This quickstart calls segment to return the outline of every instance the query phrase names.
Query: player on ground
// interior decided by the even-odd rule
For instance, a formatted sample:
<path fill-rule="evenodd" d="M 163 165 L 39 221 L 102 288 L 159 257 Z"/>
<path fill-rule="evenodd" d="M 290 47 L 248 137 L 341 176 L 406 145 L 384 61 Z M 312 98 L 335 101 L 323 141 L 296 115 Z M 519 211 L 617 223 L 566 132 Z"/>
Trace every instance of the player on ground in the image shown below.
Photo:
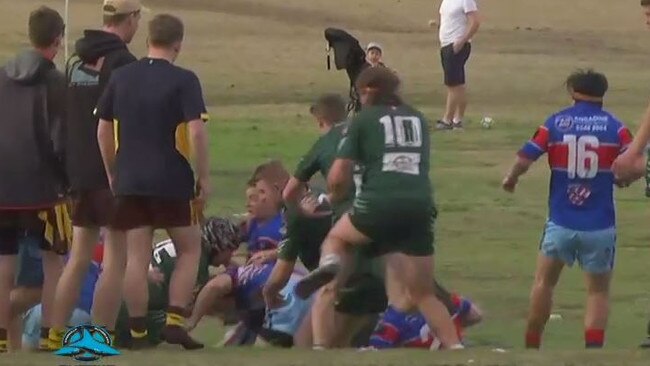
<path fill-rule="evenodd" d="M 184 316 L 192 298 L 201 251 L 201 233 L 198 225 L 202 210 L 210 193 L 207 135 L 204 125 L 207 115 L 199 80 L 194 73 L 173 64 L 181 50 L 184 34 L 184 25 L 178 17 L 162 13 L 149 21 L 148 54 L 147 58 L 115 70 L 98 105 L 99 126 L 98 139 L 109 183 L 117 199 L 114 228 L 121 231 L 119 240 L 127 240 L 127 265 L 125 275 L 125 299 L 129 313 L 134 348 L 148 346 L 146 323 L 148 299 L 147 276 L 152 250 L 153 233 L 155 228 L 164 228 L 173 242 L 178 257 L 170 285 L 166 322 L 162 335 L 166 342 L 181 345 L 187 349 L 202 349 L 203 345 L 193 340 L 183 328 Z M 198 178 L 196 183 L 189 156 L 194 156 Z"/>
<path fill-rule="evenodd" d="M 432 224 L 434 209 L 429 171 L 430 142 L 426 120 L 418 111 L 404 104 L 397 94 L 400 83 L 397 75 L 384 68 L 370 68 L 363 71 L 356 82 L 364 107 L 351 123 L 328 175 L 330 202 L 339 202 L 347 196 L 355 162 L 364 166 L 364 177 L 359 194 L 355 197 L 352 209 L 341 218 L 330 232 L 322 247 L 320 266 L 299 284 L 297 289 L 298 295 L 307 296 L 327 284 L 317 295 L 312 312 L 312 319 L 331 320 L 333 303 L 328 299 L 327 293 L 334 293 L 348 277 L 352 269 L 350 249 L 365 244 L 377 255 L 384 255 L 386 264 L 386 286 L 389 299 L 396 288 L 407 294 L 427 320 L 428 325 L 437 330 L 444 348 L 453 349 L 462 348 L 448 311 L 435 295 L 432 283 L 433 273 L 433 237 Z M 330 340 L 333 335 L 325 331 L 323 339 Z M 399 311 L 410 312 L 410 308 Z"/>
<path fill-rule="evenodd" d="M 4 157 L 0 161 L 0 353 L 7 351 L 7 330 L 10 325 L 10 293 L 14 286 L 19 243 L 27 232 L 38 241 L 43 252 L 43 269 L 45 273 L 43 299 L 43 322 L 46 327 L 50 326 L 53 292 L 61 270 L 61 262 L 45 243 L 44 236 L 48 236 L 47 227 L 44 223 L 60 203 L 62 193 L 67 189 L 63 163 L 62 125 L 65 111 L 63 98 L 65 86 L 64 75 L 57 70 L 53 61 L 62 45 L 65 25 L 59 13 L 49 7 L 41 7 L 30 13 L 28 27 L 31 49 L 23 51 L 6 63 L 0 70 L 0 155 Z"/>
<path fill-rule="evenodd" d="M 553 292 L 565 265 L 571 265 L 577 260 L 584 272 L 587 286 L 587 299 L 585 319 L 585 347 L 590 348 L 601 348 L 604 344 L 609 308 L 609 291 L 616 250 L 616 229 L 613 187 L 616 180 L 611 168 L 616 157 L 626 149 L 633 139 L 629 130 L 615 117 L 603 109 L 603 102 L 608 86 L 606 76 L 591 70 L 573 72 L 567 79 L 566 86 L 574 102 L 573 106 L 552 115 L 519 152 L 517 160 L 503 181 L 503 189 L 513 193 L 519 179 L 540 156 L 547 152 L 551 173 L 549 200 L 549 214 L 540 247 L 534 284 L 531 293 L 531 301 L 525 340 L 527 348 L 539 348 L 545 326 L 551 312 Z"/>
<path fill-rule="evenodd" d="M 106 227 L 113 212 L 113 198 L 107 179 L 97 141 L 97 119 L 93 112 L 113 70 L 137 60 L 127 48 L 137 31 L 142 8 L 138 0 L 104 0 L 103 5 L 103 28 L 99 30 L 84 30 L 84 36 L 75 43 L 75 53 L 67 62 L 67 71 L 66 166 L 72 193 L 72 206 L 73 240 L 70 256 L 56 289 L 53 325 L 49 337 L 50 348 L 56 349 L 60 347 L 62 337 L 80 292 L 83 276 L 90 263 L 94 247 L 98 240 L 100 227 Z M 93 308 L 94 324 L 104 326 L 112 332 L 121 301 L 122 277 L 126 263 L 125 248 L 111 242 L 112 232 L 107 231 L 106 263 L 96 290 L 97 300 Z"/>
<path fill-rule="evenodd" d="M 177 259 L 174 243 L 170 240 L 165 240 L 155 245 L 152 256 L 148 288 L 149 288 L 149 300 L 147 314 L 147 329 L 149 343 L 155 345 L 161 342 L 161 333 L 165 325 L 166 311 L 168 304 L 170 286 Z M 239 228 L 226 218 L 209 217 L 202 226 L 201 247 L 201 254 L 194 293 L 198 294 L 200 290 L 209 280 L 209 266 L 217 267 L 229 265 L 234 251 L 239 247 Z M 131 343 L 131 336 L 129 330 L 127 310 L 123 308 L 118 321 L 118 327 L 119 331 L 116 336 L 118 344 L 126 346 Z"/>

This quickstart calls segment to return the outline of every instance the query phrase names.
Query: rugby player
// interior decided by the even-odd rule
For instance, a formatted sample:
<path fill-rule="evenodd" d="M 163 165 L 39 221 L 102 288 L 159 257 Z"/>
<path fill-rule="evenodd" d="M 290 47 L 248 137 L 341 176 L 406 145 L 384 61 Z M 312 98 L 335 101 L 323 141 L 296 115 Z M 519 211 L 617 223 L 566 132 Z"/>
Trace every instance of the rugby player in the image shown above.
<path fill-rule="evenodd" d="M 60 347 L 63 334 L 67 326 L 67 320 L 72 312 L 80 292 L 83 276 L 90 262 L 94 247 L 98 240 L 100 228 L 108 226 L 113 210 L 113 198 L 107 179 L 97 141 L 97 127 L 98 121 L 93 112 L 113 70 L 137 60 L 126 47 L 135 36 L 143 8 L 138 0 L 105 0 L 102 5 L 103 25 L 102 30 L 84 30 L 84 36 L 76 42 L 74 55 L 67 61 L 66 122 L 66 169 L 71 185 L 73 237 L 70 259 L 65 266 L 54 297 L 53 326 L 49 335 L 49 347 L 54 350 Z M 93 308 L 94 324 L 103 326 L 112 332 L 121 301 L 122 281 L 126 260 L 124 247 L 120 247 L 120 242 L 112 243 L 112 232 L 108 230 L 106 256 L 107 260 L 98 284 L 96 294 L 98 300 Z"/>
<path fill-rule="evenodd" d="M 347 279 L 353 269 L 351 249 L 355 247 L 368 247 L 372 255 L 385 256 L 386 286 L 389 301 L 394 307 L 398 299 L 391 299 L 392 294 L 407 294 L 411 304 L 417 307 L 432 328 L 437 330 L 443 347 L 447 349 L 463 349 L 447 309 L 436 297 L 431 280 L 433 276 L 433 234 L 432 223 L 435 213 L 429 171 L 430 142 L 426 120 L 418 111 L 403 103 L 397 94 L 400 83 L 399 78 L 387 68 L 368 68 L 362 72 L 356 82 L 363 106 L 361 113 L 351 122 L 328 175 L 329 201 L 336 204 L 348 196 L 355 162 L 365 167 L 359 195 L 355 197 L 352 209 L 338 220 L 324 242 L 319 267 L 299 283 L 296 289 L 299 296 L 306 297 L 325 286 L 316 296 L 311 318 L 331 323 L 334 304 L 330 299 Z M 329 340 L 334 336 L 328 328 L 320 339 Z M 403 308 L 400 312 L 411 312 L 412 308 Z M 317 343 L 315 338 L 315 347 L 324 346 Z"/>
<path fill-rule="evenodd" d="M 146 347 L 146 319 L 148 298 L 147 275 L 151 254 L 154 229 L 163 227 L 172 239 L 178 256 L 170 286 L 166 322 L 162 333 L 166 343 L 182 345 L 185 349 L 198 349 L 204 346 L 191 338 L 184 328 L 184 314 L 192 298 L 201 251 L 201 233 L 199 225 L 203 210 L 211 191 L 207 134 L 204 125 L 208 118 L 199 80 L 196 74 L 173 64 L 181 51 L 184 35 L 184 26 L 181 20 L 173 15 L 161 14 L 149 21 L 148 56 L 121 68 L 113 73 L 97 108 L 99 118 L 98 139 L 109 183 L 116 198 L 115 216 L 111 226 L 119 232 L 120 240 L 128 240 L 124 292 L 129 314 L 134 347 L 138 344 Z M 191 156 L 195 158 L 196 179 L 190 161 Z"/>
<path fill-rule="evenodd" d="M 349 346 L 353 336 L 366 326 L 372 327 L 378 314 L 385 309 L 387 302 L 382 280 L 383 273 L 380 269 L 381 265 L 378 261 L 367 258 L 363 248 L 355 249 L 355 270 L 343 289 L 337 293 L 328 293 L 331 297 L 328 301 L 334 301 L 336 313 L 329 315 L 335 318 L 334 323 L 323 319 L 313 319 L 315 343 L 322 345 L 336 344 L 340 346 Z M 309 108 L 318 125 L 321 135 L 309 151 L 302 158 L 292 177 L 285 188 L 283 193 L 287 207 L 287 215 L 298 221 L 295 227 L 305 227 L 310 217 L 324 216 L 300 209 L 299 202 L 307 188 L 307 184 L 315 174 L 320 173 L 325 179 L 336 157 L 336 151 L 347 127 L 345 103 L 341 97 L 335 94 L 324 94 Z M 289 223 L 289 237 L 279 255 L 288 255 L 291 262 L 291 251 L 319 251 L 326 234 L 323 227 L 315 228 L 315 233 L 310 236 L 293 229 Z M 333 221 L 337 221 L 351 206 L 356 191 L 353 187 L 342 200 L 331 207 L 333 211 Z M 329 334 L 339 334 L 330 340 L 322 339 L 323 327 L 333 327 Z M 355 174 L 355 188 L 360 187 L 360 174 Z M 308 269 L 313 270 L 317 265 L 317 260 L 313 266 L 302 259 Z M 307 194 L 305 200 L 310 201 L 313 194 Z M 323 225 L 316 221 L 312 224 L 316 226 Z M 313 243 L 315 248 L 310 247 L 309 243 Z"/>
<path fill-rule="evenodd" d="M 574 104 L 550 116 L 534 135 L 520 150 L 516 161 L 503 181 L 503 189 L 513 193 L 520 178 L 539 157 L 547 152 L 551 173 L 549 200 L 549 213 L 540 246 L 535 277 L 530 297 L 530 305 L 525 340 L 526 348 L 540 348 L 542 341 L 542 335 L 552 307 L 553 292 L 565 265 L 571 266 L 577 261 L 586 275 L 587 297 L 584 325 L 584 339 L 586 348 L 602 348 L 605 342 L 605 331 L 608 319 L 610 283 L 615 262 L 616 244 L 616 223 L 613 190 L 614 183 L 619 183 L 612 172 L 612 162 L 631 144 L 632 136 L 627 127 L 614 116 L 603 109 L 604 98 L 609 86 L 605 75 L 591 70 L 579 70 L 567 77 L 566 86 Z"/>
<path fill-rule="evenodd" d="M 165 325 L 166 316 L 172 275 L 174 271 L 178 257 L 172 240 L 166 240 L 155 244 L 150 266 L 150 274 L 148 283 L 149 299 L 146 318 L 147 328 L 147 338 L 150 345 L 160 344 L 162 331 Z M 239 247 L 239 227 L 229 220 L 217 217 L 208 217 L 202 226 L 201 233 L 201 254 L 194 293 L 198 294 L 201 289 L 210 280 L 209 267 L 229 266 L 234 251 Z M 129 331 L 128 314 L 127 310 L 123 307 L 117 323 L 117 329 L 116 340 L 120 346 L 129 346 L 133 340 Z"/>
<path fill-rule="evenodd" d="M 31 47 L 12 58 L 0 69 L 0 153 L 3 157 L 0 164 L 0 353 L 7 351 L 7 330 L 10 325 L 10 293 L 14 286 L 19 244 L 25 234 L 33 235 L 43 250 L 43 269 L 45 273 L 43 299 L 43 326 L 50 327 L 53 295 L 63 264 L 53 250 L 58 251 L 54 246 L 47 245 L 45 236 L 54 241 L 52 227 L 48 232 L 46 224 L 60 212 L 61 198 L 67 187 L 63 161 L 64 156 L 63 139 L 64 99 L 65 79 L 63 74 L 57 70 L 53 61 L 57 54 L 63 41 L 65 25 L 59 13 L 50 8 L 43 6 L 29 13 L 28 34 Z M 56 232 L 61 233 L 61 227 Z"/>

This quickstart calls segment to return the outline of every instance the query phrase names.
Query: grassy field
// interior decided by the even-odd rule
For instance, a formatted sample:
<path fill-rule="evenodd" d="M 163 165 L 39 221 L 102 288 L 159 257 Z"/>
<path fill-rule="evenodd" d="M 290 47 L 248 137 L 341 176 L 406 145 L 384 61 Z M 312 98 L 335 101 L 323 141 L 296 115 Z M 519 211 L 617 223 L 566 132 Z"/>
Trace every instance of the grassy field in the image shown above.
<path fill-rule="evenodd" d="M 478 348 L 460 353 L 394 352 L 362 355 L 352 352 L 331 352 L 320 354 L 298 352 L 219 350 L 213 348 L 191 355 L 164 348 L 152 354 L 133 353 L 101 362 L 117 365 L 197 365 L 209 362 L 228 364 L 313 365 L 342 364 L 369 365 L 648 365 L 650 354 L 633 350 L 644 334 L 650 303 L 648 292 L 650 255 L 647 204 L 640 183 L 617 194 L 620 234 L 612 313 L 604 352 L 582 352 L 583 283 L 579 271 L 567 271 L 557 291 L 555 312 L 563 319 L 549 323 L 541 353 L 524 352 L 522 336 L 535 255 L 546 213 L 547 169 L 542 161 L 524 178 L 515 196 L 502 193 L 499 184 L 518 147 L 550 113 L 569 103 L 562 84 L 567 74 L 577 67 L 593 67 L 608 74 L 611 87 L 606 103 L 609 109 L 635 127 L 650 94 L 650 76 L 647 72 L 648 38 L 636 1 L 548 0 L 500 0 L 482 2 L 485 23 L 475 42 L 469 69 L 471 96 L 468 127 L 464 133 L 434 133 L 431 171 L 441 215 L 437 228 L 437 274 L 444 283 L 477 301 L 486 311 L 486 322 L 468 333 L 468 340 Z M 280 158 L 291 168 L 318 134 L 307 112 L 309 102 L 322 92 L 347 92 L 345 73 L 325 70 L 323 29 L 328 26 L 343 26 L 364 41 L 379 41 L 386 47 L 385 61 L 404 78 L 404 96 L 434 120 L 440 116 L 444 100 L 435 34 L 425 24 L 435 15 L 433 0 L 332 0 L 325 2 L 290 0 L 148 0 L 146 4 L 156 12 L 171 11 L 183 17 L 187 25 L 187 41 L 179 63 L 199 73 L 212 116 L 210 131 L 215 196 L 210 207 L 211 212 L 229 214 L 243 211 L 244 182 L 253 167 L 268 158 Z M 26 15 L 36 4 L 45 3 L 62 10 L 64 1 L 0 0 L 0 59 L 4 59 L 24 44 Z M 77 38 L 83 28 L 96 26 L 100 20 L 99 0 L 73 0 L 71 10 L 70 37 Z M 0 356 L 0 365 L 46 365 L 67 363 L 48 355 Z M 202 338 L 214 344 L 223 330 L 212 322 L 197 330 Z M 475 121 L 488 114 L 497 120 L 494 130 L 482 130 Z M 145 35 L 142 31 L 131 47 L 137 55 L 143 55 Z M 507 353 L 493 353 L 495 347 L 506 349 Z"/>

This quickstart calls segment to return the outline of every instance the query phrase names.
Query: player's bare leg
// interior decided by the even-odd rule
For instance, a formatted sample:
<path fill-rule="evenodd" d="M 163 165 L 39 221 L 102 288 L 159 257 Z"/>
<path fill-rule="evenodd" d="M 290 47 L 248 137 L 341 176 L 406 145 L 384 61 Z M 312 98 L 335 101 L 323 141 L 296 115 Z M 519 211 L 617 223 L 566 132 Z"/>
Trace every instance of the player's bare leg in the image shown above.
<path fill-rule="evenodd" d="M 149 346 L 147 339 L 148 334 L 146 324 L 146 317 L 147 313 L 149 296 L 148 289 L 148 270 L 152 253 L 153 227 L 141 227 L 127 231 L 127 260 L 126 269 L 124 277 L 124 298 L 129 315 L 129 325 L 134 348 L 143 348 Z"/>
<path fill-rule="evenodd" d="M 41 334 L 39 348 L 43 350 L 48 350 L 52 348 L 49 336 L 53 323 L 53 313 L 55 301 L 55 294 L 58 282 L 63 270 L 63 258 L 52 251 L 41 251 L 42 255 L 43 277 L 43 283 L 41 301 L 42 307 Z M 60 347 L 60 344 L 55 344 L 55 349 Z"/>
<path fill-rule="evenodd" d="M 198 349 L 203 348 L 203 344 L 199 343 L 192 339 L 184 328 L 186 311 L 191 302 L 196 283 L 201 251 L 201 232 L 199 226 L 193 226 L 168 229 L 167 231 L 174 244 L 177 254 L 177 258 L 174 270 L 170 281 L 169 298 L 169 306 L 167 310 L 166 328 L 163 331 L 163 336 L 168 343 L 181 345 L 186 349 Z"/>
<path fill-rule="evenodd" d="M 60 344 L 63 333 L 67 327 L 67 323 L 74 309 L 80 295 L 81 287 L 91 261 L 95 246 L 99 237 L 99 228 L 86 228 L 73 226 L 73 236 L 69 258 L 64 268 L 56 288 L 54 296 L 54 307 L 52 310 L 52 323 L 50 340 L 52 344 L 52 348 L 57 348 L 56 343 Z"/>
<path fill-rule="evenodd" d="M 455 118 L 463 103 L 466 105 L 465 96 L 465 88 L 464 84 L 459 86 L 451 86 L 447 88 L 448 91 L 447 96 L 445 113 L 443 117 L 443 121 L 450 124 L 453 123 L 454 119 Z M 463 115 L 465 107 L 463 107 Z"/>
<path fill-rule="evenodd" d="M 603 274 L 585 274 L 585 280 L 588 293 L 587 297 L 586 310 L 584 322 L 585 330 L 585 344 L 586 348 L 602 348 L 604 344 L 605 332 L 608 320 L 609 310 L 609 292 L 611 280 L 611 272 Z"/>
<path fill-rule="evenodd" d="M 349 277 L 352 272 L 352 255 L 348 246 L 366 244 L 371 240 L 354 228 L 347 214 L 340 219 L 330 231 L 321 248 L 321 257 L 319 268 L 302 279 L 296 286 L 296 294 L 303 298 L 308 298 L 312 293 L 320 288 L 312 306 L 312 323 L 314 338 L 314 347 L 322 348 L 333 347 L 338 331 L 337 326 L 339 322 L 339 315 L 335 310 L 336 293 Z"/>
<path fill-rule="evenodd" d="M 465 85 L 461 85 L 456 87 L 457 89 L 456 93 L 457 103 L 456 109 L 454 113 L 454 122 L 461 122 L 463 121 L 468 102 L 467 99 L 467 89 Z"/>
<path fill-rule="evenodd" d="M 311 348 L 313 344 L 313 337 L 311 308 L 304 318 L 301 325 L 298 329 L 294 335 L 294 347 L 299 348 Z"/>
<path fill-rule="evenodd" d="M 406 290 L 410 302 L 415 305 L 427 321 L 428 326 L 438 335 L 444 348 L 449 349 L 458 349 L 463 348 L 452 320 L 446 307 L 435 295 L 433 283 L 434 263 L 433 256 L 414 257 L 399 253 L 386 254 L 386 274 L 387 288 L 390 293 L 394 293 L 391 288 L 401 287 Z M 409 304 L 402 304 L 403 308 Z"/>
<path fill-rule="evenodd" d="M 114 331 L 117 319 L 122 302 L 123 287 L 127 260 L 127 248 L 126 233 L 122 231 L 107 230 L 104 245 L 104 251 L 102 263 L 102 271 L 100 275 L 95 289 L 92 313 L 93 324 L 106 327 L 110 332 Z"/>
<path fill-rule="evenodd" d="M 22 316 L 26 311 L 40 303 L 41 299 L 41 287 L 19 287 L 13 289 L 10 296 L 11 306 L 11 316 L 12 320 L 8 335 L 9 347 L 10 351 L 16 351 L 22 349 L 22 323 L 23 321 Z"/>
<path fill-rule="evenodd" d="M 554 288 L 557 284 L 564 265 L 562 261 L 539 254 L 537 264 L 535 277 L 530 296 L 530 305 L 525 339 L 527 348 L 539 348 L 541 344 L 541 338 L 552 309 Z"/>

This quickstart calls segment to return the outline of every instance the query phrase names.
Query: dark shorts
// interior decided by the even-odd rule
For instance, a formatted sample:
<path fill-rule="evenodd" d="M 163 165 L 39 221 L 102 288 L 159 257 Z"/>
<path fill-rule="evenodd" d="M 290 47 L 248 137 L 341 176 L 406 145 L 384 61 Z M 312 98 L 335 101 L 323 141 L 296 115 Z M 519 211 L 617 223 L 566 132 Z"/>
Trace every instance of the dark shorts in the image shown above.
<path fill-rule="evenodd" d="M 469 42 L 455 55 L 453 49 L 453 44 L 451 44 L 441 48 L 440 52 L 442 65 L 444 74 L 444 85 L 451 87 L 465 84 L 465 65 L 471 54 L 471 45 Z"/>
<path fill-rule="evenodd" d="M 45 246 L 43 237 L 26 233 L 19 241 L 19 248 L 18 259 L 15 283 L 16 287 L 37 288 L 43 287 L 44 276 L 42 268 L 42 256 L 41 251 Z"/>
<path fill-rule="evenodd" d="M 115 203 L 116 203 L 114 217 L 111 225 L 114 229 L 121 230 L 128 230 L 143 227 L 164 228 L 185 227 L 196 225 L 200 222 L 201 214 L 200 210 L 193 202 L 181 200 L 155 197 L 139 196 L 117 196 Z"/>
<path fill-rule="evenodd" d="M 97 228 L 107 226 L 111 222 L 114 211 L 114 197 L 112 193 L 109 189 L 102 189 L 100 190 L 82 191 L 73 193 L 71 201 L 72 206 L 71 218 L 73 226 L 88 228 Z"/>
<path fill-rule="evenodd" d="M 33 236 L 39 238 L 44 238 L 45 222 L 39 218 L 39 211 L 35 210 L 16 211 L 12 210 L 0 210 L 0 255 L 18 255 L 20 244 L 26 236 Z M 49 249 L 49 245 L 43 239 L 39 241 L 40 248 L 44 250 Z"/>
<path fill-rule="evenodd" d="M 379 256 L 391 253 L 401 253 L 411 256 L 429 256 L 434 254 L 434 237 L 433 226 L 436 214 L 434 206 L 425 200 L 406 199 L 383 199 L 365 200 L 361 198 L 357 198 L 349 214 L 352 225 L 358 230 L 373 241 L 369 246 L 368 256 Z"/>

